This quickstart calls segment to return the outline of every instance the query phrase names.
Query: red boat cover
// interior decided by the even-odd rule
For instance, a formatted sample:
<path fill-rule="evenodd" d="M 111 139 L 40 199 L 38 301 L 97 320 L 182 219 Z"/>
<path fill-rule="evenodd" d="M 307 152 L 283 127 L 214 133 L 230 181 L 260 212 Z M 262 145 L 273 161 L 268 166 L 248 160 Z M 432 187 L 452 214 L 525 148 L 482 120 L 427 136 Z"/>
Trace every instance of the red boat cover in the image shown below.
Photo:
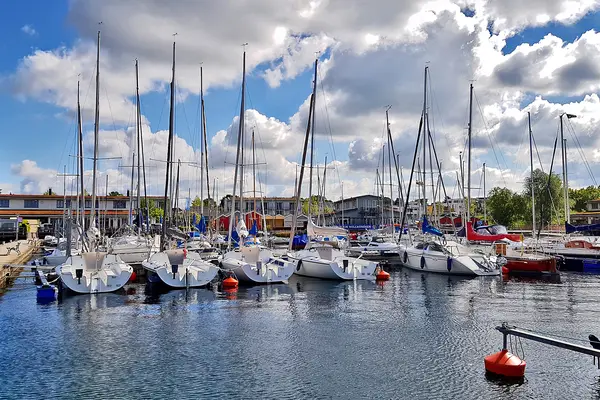
<path fill-rule="evenodd" d="M 504 239 L 506 239 L 517 242 L 522 240 L 522 235 L 518 234 L 500 234 L 488 235 L 478 234 L 473 228 L 471 222 L 467 222 L 466 230 L 466 234 L 467 240 L 472 241 L 485 241 L 492 242 Z"/>

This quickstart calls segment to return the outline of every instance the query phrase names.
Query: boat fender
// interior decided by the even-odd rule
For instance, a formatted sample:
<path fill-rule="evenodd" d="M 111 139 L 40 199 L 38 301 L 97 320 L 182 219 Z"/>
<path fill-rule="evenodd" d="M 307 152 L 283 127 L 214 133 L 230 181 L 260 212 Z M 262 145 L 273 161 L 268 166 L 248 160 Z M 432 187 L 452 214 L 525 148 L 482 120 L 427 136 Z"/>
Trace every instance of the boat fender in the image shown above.
<path fill-rule="evenodd" d="M 187 255 L 187 250 L 185 247 L 183 250 L 183 258 L 186 259 Z"/>
<path fill-rule="evenodd" d="M 406 251 L 405 251 L 403 255 L 403 262 L 406 264 L 408 261 L 408 255 Z"/>
<path fill-rule="evenodd" d="M 76 274 L 76 278 L 78 279 L 78 284 L 81 284 L 81 279 L 83 276 L 83 269 L 77 269 L 75 270 Z"/>
<path fill-rule="evenodd" d="M 426 264 L 425 265 L 425 260 L 424 256 L 421 256 L 420 263 L 420 265 L 421 269 L 425 269 L 424 268 Z"/>
<path fill-rule="evenodd" d="M 344 259 L 343 261 L 343 265 L 344 273 L 346 273 L 348 269 L 349 260 L 348 259 Z"/>
<path fill-rule="evenodd" d="M 450 272 L 452 268 L 452 261 L 453 261 L 451 257 L 447 257 L 447 270 Z"/>
<path fill-rule="evenodd" d="M 302 260 L 298 261 L 296 268 L 296 271 L 300 271 L 302 265 L 302 261 L 300 261 Z"/>
<path fill-rule="evenodd" d="M 173 279 L 175 279 L 175 275 L 177 274 L 178 270 L 178 265 L 174 264 L 171 265 L 172 276 L 173 274 Z"/>

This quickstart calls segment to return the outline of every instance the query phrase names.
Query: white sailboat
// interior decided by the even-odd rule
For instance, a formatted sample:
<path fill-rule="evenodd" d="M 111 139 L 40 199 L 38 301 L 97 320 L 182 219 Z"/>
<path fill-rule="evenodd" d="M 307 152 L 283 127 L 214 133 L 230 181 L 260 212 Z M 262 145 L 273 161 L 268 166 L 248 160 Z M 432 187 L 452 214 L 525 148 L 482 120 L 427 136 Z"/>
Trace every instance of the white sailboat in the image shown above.
<path fill-rule="evenodd" d="M 307 149 L 309 140 L 311 141 L 311 154 L 309 188 L 309 202 L 312 197 L 312 182 L 314 135 L 314 123 L 316 96 L 316 90 L 318 59 L 315 59 L 313 89 L 311 96 L 309 112 L 301 166 L 296 191 L 296 203 L 290 236 L 288 258 L 295 262 L 295 274 L 316 278 L 341 280 L 364 279 L 373 279 L 378 263 L 358 258 L 348 256 L 336 245 L 337 241 L 323 240 L 336 238 L 340 236 L 347 237 L 347 232 L 344 228 L 330 227 L 321 227 L 314 224 L 311 217 L 311 208 L 309 203 L 308 211 L 307 234 L 309 241 L 303 250 L 292 252 L 291 248 L 296 227 L 302 183 L 305 166 Z"/>
<path fill-rule="evenodd" d="M 164 219 L 162 227 L 161 244 L 161 251 L 154 253 L 146 260 L 142 262 L 142 266 L 152 274 L 147 278 L 153 282 L 161 282 L 171 288 L 184 288 L 205 286 L 217 276 L 218 268 L 213 264 L 204 260 L 195 252 L 188 252 L 187 248 L 179 249 L 169 249 L 167 241 L 167 224 L 172 223 L 172 208 L 170 204 L 169 191 L 171 183 L 171 170 L 173 162 L 174 115 L 175 95 L 175 41 L 173 47 L 173 57 L 171 86 L 169 135 L 168 139 L 164 202 L 163 211 Z"/>
<path fill-rule="evenodd" d="M 475 253 L 465 246 L 453 241 L 446 241 L 443 235 L 437 228 L 430 226 L 427 220 L 426 189 L 426 158 L 428 143 L 430 150 L 430 161 L 432 157 L 432 137 L 429 129 L 427 99 L 427 89 L 428 67 L 425 68 L 424 101 L 415 150 L 407 195 L 407 199 L 403 213 L 401 226 L 403 226 L 406 219 L 406 214 L 409 202 L 410 190 L 418 152 L 421 135 L 423 135 L 422 149 L 423 153 L 423 174 L 420 178 L 422 185 L 423 211 L 422 229 L 423 235 L 415 240 L 412 245 L 406 246 L 401 260 L 404 266 L 411 269 L 429 272 L 457 275 L 478 276 L 499 275 L 500 271 L 495 257 Z M 469 219 L 470 197 L 470 161 L 472 114 L 472 84 L 471 86 L 470 109 L 468 133 L 469 155 L 469 170 L 468 179 L 469 193 L 467 207 L 467 219 Z M 435 165 L 430 165 L 432 172 Z M 433 153 L 437 162 L 437 154 Z"/>
<path fill-rule="evenodd" d="M 294 272 L 295 263 L 275 256 L 271 250 L 253 243 L 245 244 L 245 240 L 249 234 L 245 224 L 242 209 L 239 214 L 239 222 L 236 227 L 236 231 L 239 237 L 239 247 L 232 250 L 231 242 L 235 215 L 235 195 L 239 176 L 239 185 L 240 207 L 243 203 L 243 156 L 245 121 L 245 62 L 246 54 L 244 50 L 243 59 L 243 69 L 241 103 L 239 119 L 236 160 L 231 214 L 229 223 L 228 252 L 224 254 L 221 263 L 222 268 L 233 272 L 240 281 L 255 284 L 286 282 Z"/>
<path fill-rule="evenodd" d="M 90 212 L 89 230 L 87 232 L 89 251 L 85 251 L 78 255 L 70 255 L 65 262 L 55 269 L 63 286 L 77 293 L 83 294 L 90 293 L 102 293 L 111 292 L 121 289 L 129 280 L 133 271 L 132 267 L 122 261 L 119 256 L 96 251 L 96 247 L 101 234 L 96 226 L 95 210 L 96 202 L 96 183 L 98 152 L 99 115 L 99 65 L 100 43 L 100 31 L 98 31 L 97 43 L 95 123 L 94 128 L 94 146 L 92 192 L 92 206 Z M 81 130 L 81 119 L 78 124 Z M 83 176 L 83 169 L 79 172 Z M 83 194 L 84 189 L 82 185 L 81 189 Z"/>

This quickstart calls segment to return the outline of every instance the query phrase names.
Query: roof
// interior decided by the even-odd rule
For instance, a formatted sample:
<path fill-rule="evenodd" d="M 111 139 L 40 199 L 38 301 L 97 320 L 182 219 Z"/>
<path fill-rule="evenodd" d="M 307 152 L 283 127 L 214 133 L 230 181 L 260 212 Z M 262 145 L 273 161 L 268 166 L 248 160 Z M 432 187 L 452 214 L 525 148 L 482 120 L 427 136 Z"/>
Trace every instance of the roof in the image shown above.
<path fill-rule="evenodd" d="M 61 194 L 46 195 L 42 194 L 11 194 L 0 194 L 0 199 L 58 199 L 56 200 L 64 199 L 65 196 Z M 96 195 L 97 199 L 102 200 L 102 199 L 111 200 L 128 200 L 130 196 L 104 196 Z M 155 200 L 162 200 L 165 196 L 146 196 L 149 198 Z M 66 195 L 67 199 L 76 199 L 78 195 Z M 92 196 L 89 195 L 84 197 L 91 200 Z"/>
<path fill-rule="evenodd" d="M 351 200 L 369 197 L 371 198 L 375 198 L 379 199 L 381 196 L 374 195 L 370 194 L 364 194 L 366 195 L 361 195 L 347 198 L 338 200 L 333 203 L 336 204 L 340 204 L 343 202 L 349 201 Z M 390 199 L 389 197 L 385 197 L 385 199 L 389 201 Z"/>

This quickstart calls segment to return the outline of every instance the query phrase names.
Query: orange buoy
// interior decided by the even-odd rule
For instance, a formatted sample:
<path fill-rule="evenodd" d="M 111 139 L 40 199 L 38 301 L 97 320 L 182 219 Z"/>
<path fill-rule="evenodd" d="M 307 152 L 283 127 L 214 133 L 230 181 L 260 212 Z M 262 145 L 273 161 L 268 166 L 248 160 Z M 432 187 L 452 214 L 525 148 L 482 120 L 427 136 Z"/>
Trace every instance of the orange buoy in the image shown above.
<path fill-rule="evenodd" d="M 501 271 L 503 275 L 508 275 L 510 271 L 506 266 L 502 266 Z"/>
<path fill-rule="evenodd" d="M 376 274 L 376 280 L 382 281 L 389 280 L 390 278 L 390 274 L 382 269 Z"/>
<path fill-rule="evenodd" d="M 506 349 L 504 349 L 499 352 L 489 355 L 484 358 L 484 361 L 486 372 L 496 375 L 509 378 L 520 378 L 524 377 L 526 362 L 510 352 Z"/>
<path fill-rule="evenodd" d="M 223 289 L 230 289 L 237 288 L 238 286 L 238 280 L 235 278 L 231 276 L 229 276 L 222 281 L 222 285 Z"/>
<path fill-rule="evenodd" d="M 135 282 L 137 279 L 137 275 L 135 271 L 133 271 L 130 277 L 128 282 L 131 283 L 131 282 Z"/>

